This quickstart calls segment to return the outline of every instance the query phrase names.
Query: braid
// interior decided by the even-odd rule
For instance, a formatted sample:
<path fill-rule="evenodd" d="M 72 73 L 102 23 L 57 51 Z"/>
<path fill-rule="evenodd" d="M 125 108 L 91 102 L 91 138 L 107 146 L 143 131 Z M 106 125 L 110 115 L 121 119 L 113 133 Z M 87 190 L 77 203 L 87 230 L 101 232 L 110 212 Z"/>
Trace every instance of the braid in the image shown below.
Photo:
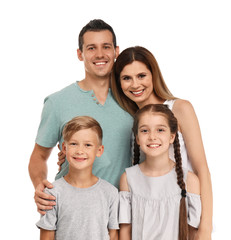
<path fill-rule="evenodd" d="M 176 133 L 175 139 L 173 145 L 174 143 L 174 155 L 176 163 L 176 167 L 175 168 L 177 175 L 177 182 L 183 193 L 184 192 L 185 194 L 186 187 L 185 183 L 183 179 L 184 176 L 182 166 L 182 160 L 180 152 L 180 145 L 178 135 L 178 133 Z M 186 204 L 185 199 L 185 195 L 183 194 L 181 199 L 180 202 L 180 206 L 179 225 L 179 240 L 187 240 L 188 232 L 187 217 Z"/>
<path fill-rule="evenodd" d="M 139 146 L 136 141 L 136 137 L 134 135 L 134 151 L 133 149 L 134 154 L 134 158 L 133 165 L 139 164 L 140 158 L 140 150 Z"/>

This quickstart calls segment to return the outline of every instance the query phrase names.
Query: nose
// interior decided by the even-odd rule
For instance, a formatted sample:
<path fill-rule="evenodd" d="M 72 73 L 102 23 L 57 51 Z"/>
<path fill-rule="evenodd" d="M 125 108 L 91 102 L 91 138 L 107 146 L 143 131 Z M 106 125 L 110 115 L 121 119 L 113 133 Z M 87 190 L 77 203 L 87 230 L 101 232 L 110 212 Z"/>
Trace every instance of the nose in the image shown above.
<path fill-rule="evenodd" d="M 135 77 L 132 82 L 132 86 L 135 90 L 136 89 L 139 87 L 139 83 L 137 79 Z"/>
<path fill-rule="evenodd" d="M 149 134 L 149 140 L 156 140 L 156 133 L 153 131 L 152 130 Z"/>
<path fill-rule="evenodd" d="M 103 49 L 101 48 L 97 48 L 96 53 L 96 57 L 98 58 L 102 58 L 104 54 L 103 53 Z"/>

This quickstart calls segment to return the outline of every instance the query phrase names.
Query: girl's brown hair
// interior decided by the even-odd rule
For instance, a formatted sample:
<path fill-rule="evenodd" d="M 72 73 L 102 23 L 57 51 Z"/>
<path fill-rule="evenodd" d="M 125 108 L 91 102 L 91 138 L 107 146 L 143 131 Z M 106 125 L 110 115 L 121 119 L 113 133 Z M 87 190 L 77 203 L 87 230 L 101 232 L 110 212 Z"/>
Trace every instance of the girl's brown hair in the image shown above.
<path fill-rule="evenodd" d="M 120 105 L 124 109 L 132 115 L 138 110 L 138 106 L 123 93 L 120 80 L 120 75 L 125 66 L 132 63 L 134 61 L 138 61 L 144 63 L 149 70 L 152 74 L 153 88 L 154 94 L 162 100 L 170 100 L 175 98 L 171 93 L 166 85 L 164 80 L 157 62 L 155 58 L 152 53 L 145 48 L 138 46 L 128 48 L 121 52 L 116 61 L 113 68 L 113 72 L 111 82 L 111 86 L 112 92 L 116 100 Z"/>
<path fill-rule="evenodd" d="M 184 176 L 182 166 L 182 160 L 180 150 L 180 146 L 178 136 L 178 124 L 177 120 L 172 112 L 168 107 L 167 105 L 159 104 L 151 104 L 144 106 L 142 109 L 138 110 L 134 117 L 133 132 L 136 140 L 136 137 L 138 133 L 138 127 L 140 118 L 144 113 L 148 112 L 152 114 L 155 113 L 163 115 L 167 120 L 172 134 L 175 134 L 175 138 L 173 143 L 174 147 L 174 155 L 176 163 L 175 169 L 177 176 L 177 182 L 179 186 L 181 189 L 181 193 L 182 197 L 180 201 L 179 230 L 179 240 L 187 240 L 188 232 L 187 215 L 185 198 L 186 196 L 186 186 L 184 180 L 183 181 Z M 135 139 L 134 141 L 134 164 L 138 164 L 139 162 L 139 147 Z"/>
<path fill-rule="evenodd" d="M 69 141 L 72 136 L 72 135 L 81 130 L 86 129 L 91 129 L 97 133 L 99 140 L 99 144 L 102 144 L 103 133 L 100 125 L 94 118 L 87 116 L 78 116 L 69 121 L 64 127 L 63 132 L 62 131 L 64 141 Z"/>

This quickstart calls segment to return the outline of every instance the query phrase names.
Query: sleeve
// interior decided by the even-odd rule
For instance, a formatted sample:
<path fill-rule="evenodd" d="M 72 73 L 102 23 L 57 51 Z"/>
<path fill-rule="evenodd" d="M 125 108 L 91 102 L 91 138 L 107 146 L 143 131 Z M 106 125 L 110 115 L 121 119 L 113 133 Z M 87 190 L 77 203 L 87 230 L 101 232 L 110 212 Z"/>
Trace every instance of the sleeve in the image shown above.
<path fill-rule="evenodd" d="M 58 121 L 55 104 L 53 102 L 50 98 L 51 97 L 47 97 L 44 101 L 43 111 L 42 112 L 40 124 L 38 130 L 36 139 L 36 143 L 44 147 L 54 147 L 58 141 L 59 140 L 60 132 Z"/>
<path fill-rule="evenodd" d="M 196 228 L 198 228 L 200 223 L 201 211 L 201 202 L 200 195 L 195 194 L 191 193 L 187 193 L 187 197 L 188 215 L 188 224 L 193 227 Z"/>
<path fill-rule="evenodd" d="M 123 191 L 119 192 L 119 223 L 131 223 L 131 193 L 126 191 Z"/>
<path fill-rule="evenodd" d="M 108 229 L 119 229 L 118 218 L 118 207 L 119 201 L 118 190 L 116 189 L 117 190 L 113 192 L 115 193 L 112 201 L 110 205 L 109 214 L 109 218 Z"/>
<path fill-rule="evenodd" d="M 57 197 L 56 200 L 56 205 L 51 210 L 47 210 L 45 215 L 41 215 L 41 217 L 39 221 L 36 224 L 37 227 L 40 228 L 47 230 L 56 230 L 57 216 Z M 45 192 L 54 196 L 53 192 L 52 194 L 48 189 L 45 189 Z"/>

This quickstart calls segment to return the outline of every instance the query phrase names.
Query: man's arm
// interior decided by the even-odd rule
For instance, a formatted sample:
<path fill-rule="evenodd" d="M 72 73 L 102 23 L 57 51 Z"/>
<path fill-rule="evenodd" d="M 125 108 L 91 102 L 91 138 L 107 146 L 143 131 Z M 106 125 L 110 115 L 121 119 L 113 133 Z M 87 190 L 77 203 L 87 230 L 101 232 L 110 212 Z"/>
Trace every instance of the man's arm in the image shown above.
<path fill-rule="evenodd" d="M 43 191 L 45 187 L 52 188 L 52 184 L 47 181 L 47 161 L 51 153 L 52 149 L 53 148 L 46 148 L 41 146 L 37 144 L 36 143 L 30 159 L 29 166 L 29 174 L 35 189 L 35 194 L 34 198 L 38 209 L 38 212 L 42 214 L 46 214 L 44 210 L 52 209 L 52 206 L 56 204 L 55 203 L 54 201 L 48 201 L 51 200 L 55 200 L 55 197 L 44 193 Z"/>

